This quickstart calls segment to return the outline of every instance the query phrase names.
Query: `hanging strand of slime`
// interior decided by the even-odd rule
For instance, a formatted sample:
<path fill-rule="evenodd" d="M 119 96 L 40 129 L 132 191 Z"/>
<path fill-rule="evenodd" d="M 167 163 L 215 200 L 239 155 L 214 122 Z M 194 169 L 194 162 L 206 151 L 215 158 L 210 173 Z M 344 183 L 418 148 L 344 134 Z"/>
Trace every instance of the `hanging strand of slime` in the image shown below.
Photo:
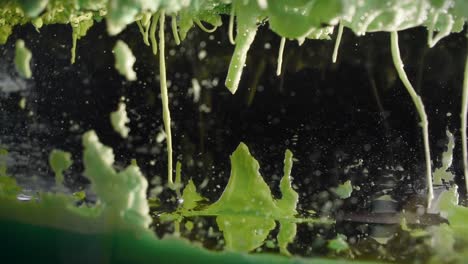
<path fill-rule="evenodd" d="M 468 161 L 467 138 L 467 127 L 468 105 L 468 49 L 467 51 L 467 55 L 465 68 L 464 75 L 463 90 L 462 99 L 461 122 L 461 129 L 462 143 L 463 157 L 464 173 L 466 190 L 468 190 Z M 467 38 L 468 40 L 468 36 L 467 34 Z"/>
<path fill-rule="evenodd" d="M 229 40 L 232 45 L 235 45 L 234 34 L 233 35 L 234 27 L 235 10 L 231 5 L 231 10 L 229 20 L 228 34 Z"/>
<path fill-rule="evenodd" d="M 285 45 L 286 39 L 283 37 L 282 36 L 280 43 L 279 51 L 278 53 L 277 66 L 276 75 L 279 76 L 281 75 L 282 65 L 283 60 L 283 56 Z"/>
<path fill-rule="evenodd" d="M 137 20 L 136 23 L 143 38 L 144 44 L 148 46 L 150 45 L 148 38 L 148 27 L 147 25 L 144 29 L 141 22 L 141 20 Z"/>
<path fill-rule="evenodd" d="M 171 26 L 173 35 L 176 45 L 180 45 L 181 42 L 179 36 L 177 26 L 177 19 L 176 15 L 172 15 Z"/>
<path fill-rule="evenodd" d="M 151 40 L 153 47 L 153 52 L 155 52 L 155 37 L 153 33 L 156 29 L 157 18 L 159 15 L 159 61 L 160 81 L 160 85 L 162 105 L 163 118 L 164 128 L 166 135 L 167 156 L 168 164 L 167 169 L 168 183 L 169 187 L 173 188 L 174 182 L 172 177 L 173 157 L 172 143 L 171 122 L 167 84 L 166 77 L 165 54 L 165 43 L 164 34 L 165 18 L 165 14 L 164 10 L 160 10 L 160 14 L 153 14 L 153 22 L 151 32 Z"/>
<path fill-rule="evenodd" d="M 156 37 L 156 31 L 159 18 L 159 12 L 154 14 L 153 13 L 150 29 L 150 38 L 152 50 L 154 55 L 157 55 L 158 47 L 158 45 Z"/>
<path fill-rule="evenodd" d="M 427 200 L 427 208 L 431 207 L 431 203 L 433 198 L 433 191 L 432 176 L 431 161 L 429 141 L 428 123 L 427 116 L 422 100 L 416 92 L 410 82 L 406 74 L 404 69 L 404 65 L 401 58 L 398 41 L 398 33 L 394 30 L 391 34 L 391 49 L 392 59 L 400 79 L 404 85 L 412 100 L 415 106 L 421 121 L 420 125 L 422 130 L 423 137 L 425 158 L 426 168 L 426 179 L 428 191 Z"/>
<path fill-rule="evenodd" d="M 215 30 L 216 32 L 217 26 L 215 26 L 211 29 L 206 28 L 201 22 L 200 20 L 196 19 L 194 21 L 197 26 L 201 29 L 207 33 L 213 33 Z"/>
<path fill-rule="evenodd" d="M 343 33 L 343 29 L 344 29 L 343 23 L 340 22 L 338 29 L 337 36 L 336 40 L 332 57 L 332 62 L 335 63 L 336 63 L 338 54 L 339 48 L 341 41 Z"/>

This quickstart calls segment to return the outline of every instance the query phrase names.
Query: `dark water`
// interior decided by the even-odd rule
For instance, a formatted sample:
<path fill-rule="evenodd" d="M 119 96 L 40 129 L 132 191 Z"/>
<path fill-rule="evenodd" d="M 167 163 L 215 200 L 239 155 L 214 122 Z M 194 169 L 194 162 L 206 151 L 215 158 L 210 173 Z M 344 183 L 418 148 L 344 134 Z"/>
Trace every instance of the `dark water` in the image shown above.
<path fill-rule="evenodd" d="M 251 50 L 238 92 L 232 96 L 223 85 L 233 47 L 229 44 L 225 27 L 210 35 L 194 29 L 181 46 L 175 46 L 168 31 L 167 65 L 176 159 L 183 163 L 183 179 L 192 178 L 196 184 L 204 186 L 199 192 L 213 201 L 219 196 L 229 177 L 229 156 L 240 142 L 245 142 L 260 163 L 262 175 L 275 193 L 279 193 L 278 184 L 281 176 L 285 149 L 290 148 L 297 159 L 293 168 L 294 186 L 300 195 L 299 210 L 303 212 L 310 210 L 342 219 L 352 213 L 358 215 L 376 212 L 374 199 L 388 193 L 396 202 L 393 208 L 380 209 L 384 214 L 386 209 L 393 213 L 402 209 L 413 210 L 424 204 L 424 179 L 422 139 L 415 110 L 393 67 L 389 45 L 389 33 L 372 33 L 360 38 L 345 30 L 337 64 L 330 63 L 334 41 L 307 41 L 300 48 L 294 40 L 286 43 L 282 76 L 275 75 L 279 38 L 263 26 Z M 56 147 L 73 153 L 74 165 L 66 175 L 66 186 L 73 191 L 86 187 L 88 182 L 82 175 L 80 136 L 87 130 L 95 129 L 102 142 L 114 148 L 117 166 L 123 167 L 134 157 L 149 180 L 159 176 L 164 182 L 166 165 L 165 142 L 157 143 L 155 137 L 162 128 L 157 62 L 149 47 L 145 47 L 135 24 L 117 37 L 108 37 L 103 23 L 92 28 L 87 36 L 78 42 L 76 63 L 70 66 L 71 27 L 62 25 L 44 27 L 39 34 L 30 25 L 17 29 L 6 45 L 0 47 L 0 143 L 10 149 L 9 172 L 30 188 L 50 188 L 54 175 L 47 166 L 48 153 Z M 461 183 L 461 151 L 459 135 L 459 117 L 463 71 L 466 54 L 466 37 L 462 34 L 455 34 L 443 40 L 433 49 L 427 48 L 425 29 L 417 28 L 400 33 L 400 45 L 405 67 L 410 79 L 423 98 L 429 118 L 433 165 L 438 168 L 446 143 L 445 132 L 447 128 L 457 136 L 453 168 L 457 183 Z M 299 226 L 298 242 L 292 246 L 292 251 L 305 255 L 321 254 L 327 237 L 333 237 L 336 232 L 343 233 L 374 253 L 379 245 L 364 239 L 379 226 L 352 221 L 342 221 L 330 228 Z M 138 82 L 127 82 L 114 70 L 112 48 L 118 38 L 128 43 L 137 58 L 136 67 Z M 13 67 L 14 43 L 17 38 L 23 38 L 33 53 L 33 79 L 26 81 L 18 79 Z M 129 139 L 123 140 L 111 128 L 109 116 L 122 96 L 126 97 L 131 130 Z M 352 197 L 343 201 L 335 198 L 329 189 L 349 179 L 356 188 Z M 199 102 L 194 102 L 192 79 L 196 79 L 201 87 Z M 27 100 L 26 110 L 19 109 L 18 102 L 22 96 Z M 385 217 L 372 214 L 370 222 L 381 223 Z M 16 91 L 5 92 L 7 86 Z"/>

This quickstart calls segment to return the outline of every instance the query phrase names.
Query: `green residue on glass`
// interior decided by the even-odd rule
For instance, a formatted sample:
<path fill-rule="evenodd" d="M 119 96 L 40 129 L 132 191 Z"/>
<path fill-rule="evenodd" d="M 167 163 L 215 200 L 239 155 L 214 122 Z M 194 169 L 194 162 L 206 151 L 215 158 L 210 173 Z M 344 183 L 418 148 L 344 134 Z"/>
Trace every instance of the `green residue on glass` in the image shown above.
<path fill-rule="evenodd" d="M 83 189 L 82 191 L 75 192 L 73 193 L 73 197 L 76 198 L 77 201 L 82 201 L 86 199 L 86 193 Z"/>
<path fill-rule="evenodd" d="M 94 131 L 88 131 L 83 136 L 83 143 L 84 149 L 83 160 L 85 169 L 84 174 L 91 181 L 93 189 L 99 198 L 99 204 L 102 211 L 102 216 L 112 223 L 118 223 L 122 221 L 133 226 L 147 228 L 152 220 L 149 216 L 149 208 L 146 196 L 146 191 L 148 184 L 146 179 L 142 174 L 138 166 L 133 164 L 127 167 L 122 171 L 118 172 L 113 168 L 114 158 L 113 150 L 99 142 L 99 139 Z"/>
<path fill-rule="evenodd" d="M 346 182 L 337 186 L 337 187 L 332 189 L 332 190 L 339 198 L 344 199 L 350 198 L 353 190 L 353 188 L 350 180 L 347 180 Z"/>
<path fill-rule="evenodd" d="M 8 151 L 4 148 L 0 148 L 0 197 L 16 199 L 16 197 L 21 191 L 21 187 L 18 186 L 15 179 L 11 177 L 7 174 L 7 166 L 6 159 L 8 155 Z"/>
<path fill-rule="evenodd" d="M 429 234 L 426 230 L 419 228 L 412 228 L 407 225 L 407 221 L 405 217 L 402 217 L 400 221 L 400 226 L 402 230 L 408 232 L 410 235 L 411 236 L 415 238 L 424 237 L 428 235 Z"/>
<path fill-rule="evenodd" d="M 456 260 L 457 256 L 455 249 L 455 245 L 456 241 L 454 231 L 450 226 L 444 223 L 438 226 L 432 226 L 428 228 L 429 232 L 431 236 L 427 241 L 431 248 L 433 248 L 433 254 L 431 257 L 431 263 L 463 263 Z"/>
<path fill-rule="evenodd" d="M 63 172 L 69 168 L 73 163 L 71 156 L 71 153 L 60 150 L 53 149 L 49 156 L 49 166 L 51 167 L 55 174 L 55 180 L 57 185 L 59 186 L 63 186 L 64 178 Z"/>
<path fill-rule="evenodd" d="M 8 150 L 0 147 L 0 177 L 4 177 L 8 176 L 7 173 L 7 163 L 6 159 L 8 155 Z"/>
<path fill-rule="evenodd" d="M 290 150 L 286 150 L 285 154 L 284 163 L 284 173 L 282 178 L 280 182 L 280 189 L 282 196 L 282 198 L 276 201 L 276 203 L 280 210 L 282 214 L 288 218 L 293 218 L 297 213 L 296 209 L 299 197 L 298 193 L 292 188 L 291 183 L 291 174 L 293 162 L 293 155 Z M 277 237 L 278 243 L 279 248 L 281 253 L 286 255 L 290 255 L 290 254 L 287 248 L 288 244 L 292 242 L 296 236 L 297 228 L 296 223 L 290 221 L 290 219 L 286 219 L 284 220 L 280 220 L 280 229 Z"/>
<path fill-rule="evenodd" d="M 30 50 L 25 46 L 25 42 L 23 40 L 19 39 L 16 43 L 15 48 L 15 58 L 14 60 L 17 72 L 23 77 L 26 78 L 31 78 L 32 74 L 30 67 L 30 63 L 32 56 L 32 54 Z"/>
<path fill-rule="evenodd" d="M 467 125 L 468 117 L 468 53 L 466 56 L 465 63 L 464 78 L 462 92 L 461 113 L 460 118 L 461 116 L 460 128 L 461 138 L 463 163 L 465 183 L 465 187 L 468 191 L 468 144 L 467 131 L 468 123 Z M 468 11 L 468 0 L 466 6 Z M 468 43 L 466 46 L 468 47 Z M 467 37 L 468 40 L 468 34 Z"/>
<path fill-rule="evenodd" d="M 136 60 L 131 50 L 125 42 L 118 40 L 114 46 L 113 51 L 115 58 L 115 69 L 129 81 L 133 81 L 137 79 L 136 71 L 133 70 L 133 66 Z"/>
<path fill-rule="evenodd" d="M 0 176 L 0 197 L 5 198 L 7 198 L 16 199 L 17 195 L 21 192 L 22 189 L 17 184 L 16 180 L 14 178 L 4 175 L 6 176 Z"/>
<path fill-rule="evenodd" d="M 127 138 L 130 131 L 130 130 L 127 126 L 127 125 L 130 121 L 127 115 L 125 103 L 121 102 L 120 102 L 118 106 L 118 109 L 110 114 L 110 118 L 111 124 L 114 130 L 115 131 L 120 134 L 121 137 L 126 138 Z"/>
<path fill-rule="evenodd" d="M 39 15 L 46 7 L 49 1 L 50 0 L 18 0 L 18 3 L 26 15 L 30 17 L 35 17 Z"/>
<path fill-rule="evenodd" d="M 73 13 L 70 17 L 70 24 L 72 28 L 72 40 L 71 57 L 71 61 L 72 65 L 75 62 L 76 58 L 76 51 L 77 41 L 83 37 L 86 36 L 88 30 L 92 27 L 94 23 L 93 18 L 93 13 L 91 12 L 87 12 L 79 15 L 74 15 Z"/>
<path fill-rule="evenodd" d="M 349 250 L 349 246 L 347 242 L 346 241 L 347 237 L 341 234 L 338 234 L 336 238 L 329 241 L 328 240 L 327 248 L 337 253 L 340 253 Z"/>
<path fill-rule="evenodd" d="M 192 231 L 194 227 L 194 223 L 191 221 L 187 221 L 185 224 L 185 229 L 186 227 L 187 231 L 191 232 Z"/>
<path fill-rule="evenodd" d="M 20 109 L 24 110 L 26 107 L 26 98 L 24 97 L 22 97 L 18 103 L 18 105 L 20 108 Z"/>
<path fill-rule="evenodd" d="M 442 165 L 441 167 L 436 169 L 433 174 L 434 182 L 435 185 L 440 185 L 443 183 L 442 181 L 448 182 L 453 180 L 454 179 L 454 175 L 449 171 L 449 169 L 452 165 L 453 159 L 453 151 L 455 147 L 455 140 L 453 134 L 448 130 L 447 129 L 446 133 L 448 140 L 447 146 L 447 150 L 442 154 Z"/>

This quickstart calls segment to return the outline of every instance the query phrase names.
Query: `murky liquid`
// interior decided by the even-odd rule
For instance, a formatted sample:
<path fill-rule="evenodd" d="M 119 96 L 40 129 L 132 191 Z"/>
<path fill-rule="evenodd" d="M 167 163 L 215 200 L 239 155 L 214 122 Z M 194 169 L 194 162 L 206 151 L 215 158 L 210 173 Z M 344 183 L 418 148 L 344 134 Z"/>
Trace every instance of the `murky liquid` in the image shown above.
<path fill-rule="evenodd" d="M 298 210 L 301 215 L 329 216 L 337 220 L 337 225 L 321 226 L 300 223 L 295 241 L 290 247 L 291 253 L 306 256 L 330 254 L 325 244 L 338 233 L 346 235 L 353 248 L 364 258 L 377 255 L 402 261 L 424 255 L 425 246 L 399 229 L 399 214 L 404 210 L 416 213 L 424 206 L 424 167 L 422 141 L 415 111 L 394 70 L 389 51 L 389 35 L 385 33 L 371 34 L 357 39 L 351 32 L 345 32 L 337 64 L 331 64 L 333 41 L 308 41 L 301 47 L 291 40 L 286 43 L 282 76 L 276 77 L 276 56 L 280 38 L 262 28 L 251 50 L 238 92 L 233 97 L 223 84 L 233 47 L 229 44 L 225 29 L 210 35 L 200 34 L 196 29 L 181 46 L 175 46 L 168 37 L 167 65 L 174 137 L 175 159 L 181 161 L 183 182 L 192 177 L 200 193 L 213 202 L 219 197 L 229 178 L 229 156 L 241 141 L 247 144 L 260 164 L 262 174 L 275 195 L 279 194 L 278 184 L 282 174 L 284 149 L 290 148 L 294 154 L 293 184 L 300 197 Z M 64 26 L 48 26 L 37 33 L 29 26 L 16 31 L 7 44 L 0 47 L 0 144 L 9 150 L 8 163 L 9 171 L 26 189 L 26 196 L 37 191 L 53 189 L 54 177 L 46 162 L 50 151 L 56 147 L 73 153 L 74 166 L 65 173 L 65 184 L 69 192 L 87 189 L 89 201 L 93 201 L 88 182 L 82 175 L 80 136 L 89 129 L 95 129 L 103 143 L 114 148 L 117 166 L 123 167 L 135 158 L 154 188 L 165 183 L 166 156 L 164 138 L 160 136 L 162 127 L 158 81 L 153 76 L 158 64 L 148 47 L 144 46 L 136 26 L 132 26 L 119 36 L 130 46 L 137 58 L 136 67 L 139 81 L 127 82 L 114 70 L 112 48 L 117 38 L 108 38 L 103 24 L 97 24 L 86 37 L 78 42 L 76 64 L 70 65 L 71 28 Z M 458 130 L 465 38 L 460 34 L 449 37 L 432 49 L 426 49 L 425 30 L 415 29 L 401 33 L 400 42 L 405 67 L 415 87 L 422 95 L 429 117 L 434 169 L 441 165 L 441 155 L 446 145 L 446 127 L 457 136 Z M 179 234 L 213 249 L 223 249 L 222 236 L 213 219 L 197 217 L 191 232 L 182 224 Z M 13 42 L 18 37 L 24 38 L 33 53 L 33 80 L 25 81 L 16 76 L 13 65 Z M 112 130 L 108 114 L 115 110 L 122 95 L 126 98 L 131 131 L 128 139 L 124 140 Z M 163 204 L 157 211 L 170 211 L 177 207 L 177 200 L 172 192 L 153 188 Z M 341 200 L 330 189 L 350 179 L 353 186 L 352 197 Z M 457 182 L 461 182 L 461 154 L 459 140 L 456 136 L 453 169 Z M 156 219 L 154 230 L 160 236 L 174 232 L 174 224 L 160 223 Z M 428 225 L 443 221 L 435 216 L 415 216 L 413 221 Z M 262 251 L 277 251 L 267 239 Z M 22 109 L 17 105 L 22 98 L 26 98 L 26 108 Z M 276 228 L 268 237 L 275 238 Z"/>

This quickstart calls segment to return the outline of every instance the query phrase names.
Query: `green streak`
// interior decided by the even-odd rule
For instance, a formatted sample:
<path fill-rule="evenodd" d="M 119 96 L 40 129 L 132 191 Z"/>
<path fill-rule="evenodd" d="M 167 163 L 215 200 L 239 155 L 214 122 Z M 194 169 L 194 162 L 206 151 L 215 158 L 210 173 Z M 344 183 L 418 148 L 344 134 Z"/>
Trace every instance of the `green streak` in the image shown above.
<path fill-rule="evenodd" d="M 150 45 L 148 37 L 148 28 L 144 29 L 142 25 L 140 20 L 138 20 L 137 22 L 136 20 L 137 27 L 138 25 L 139 30 L 142 35 L 143 39 L 145 45 L 149 46 Z"/>
<path fill-rule="evenodd" d="M 232 45 L 235 45 L 234 35 L 233 34 L 234 26 L 235 10 L 233 6 L 231 6 L 231 8 L 229 20 L 228 34 L 229 40 Z"/>
<path fill-rule="evenodd" d="M 181 173 L 182 165 L 180 161 L 177 161 L 176 164 L 176 170 L 175 183 L 173 186 L 169 186 L 175 189 L 178 198 L 182 197 L 181 196 L 180 190 L 182 186 Z"/>
<path fill-rule="evenodd" d="M 30 78 L 32 77 L 32 73 L 30 67 L 30 61 L 32 57 L 31 51 L 25 46 L 25 42 L 23 40 L 19 39 L 16 43 L 15 48 L 15 56 L 14 60 L 16 69 L 17 71 L 20 75 L 21 76 L 25 78 Z"/>
<path fill-rule="evenodd" d="M 211 29 L 206 28 L 201 22 L 200 20 L 196 19 L 194 19 L 195 24 L 201 29 L 207 33 L 213 33 L 217 28 L 217 26 L 215 26 Z"/>
<path fill-rule="evenodd" d="M 468 55 L 467 55 L 465 68 L 464 75 L 463 90 L 462 99 L 461 122 L 462 149 L 463 153 L 463 160 L 464 170 L 465 184 L 467 191 L 468 189 L 468 161 L 467 138 L 467 127 L 468 105 Z"/>
<path fill-rule="evenodd" d="M 152 20 L 150 28 L 150 38 L 152 50 L 154 55 L 157 55 L 158 45 L 156 37 L 156 31 L 157 25 L 159 18 L 159 13 L 156 13 L 152 15 Z"/>
<path fill-rule="evenodd" d="M 286 39 L 283 37 L 282 36 L 280 43 L 280 44 L 277 61 L 277 66 L 276 75 L 279 76 L 281 75 L 282 64 L 283 60 L 283 56 L 285 45 Z"/>
<path fill-rule="evenodd" d="M 398 33 L 394 30 L 391 34 L 391 48 L 392 58 L 396 69 L 400 79 L 404 85 L 412 100 L 415 106 L 421 121 L 420 125 L 422 130 L 424 147 L 425 158 L 426 166 L 426 180 L 428 189 L 427 202 L 427 208 L 429 208 L 434 197 L 433 192 L 432 176 L 431 161 L 429 141 L 429 136 L 427 115 L 421 98 L 416 92 L 410 82 L 406 74 L 404 69 L 404 65 L 401 58 L 400 53 L 398 41 Z"/>
<path fill-rule="evenodd" d="M 173 151 L 172 146 L 171 123 L 168 92 L 166 76 L 165 55 L 165 42 L 164 35 L 165 13 L 162 9 L 159 20 L 160 24 L 159 33 L 159 53 L 160 51 L 159 57 L 160 79 L 160 86 L 162 103 L 163 119 L 166 136 L 167 155 L 168 163 L 167 171 L 168 181 L 169 186 L 172 186 L 174 184 L 172 175 Z"/>
<path fill-rule="evenodd" d="M 72 34 L 72 40 L 71 57 L 71 64 L 74 64 L 76 60 L 76 50 L 77 40 L 78 36 L 76 34 Z"/>
<path fill-rule="evenodd" d="M 344 27 L 342 23 L 340 23 L 338 29 L 337 36 L 336 40 L 332 57 L 332 62 L 335 63 L 336 63 L 338 54 L 339 48 L 341 41 L 343 33 L 343 29 Z"/>
<path fill-rule="evenodd" d="M 180 45 L 181 42 L 179 36 L 177 26 L 177 17 L 174 15 L 172 15 L 171 26 L 173 35 L 176 45 Z"/>
<path fill-rule="evenodd" d="M 255 38 L 257 30 L 256 26 L 248 28 L 243 29 L 239 29 L 239 24 L 238 26 L 236 40 L 236 44 L 235 48 L 234 53 L 231 59 L 227 76 L 225 83 L 226 86 L 233 95 L 236 92 L 241 78 L 243 69 L 245 64 L 248 51 Z"/>
<path fill-rule="evenodd" d="M 428 44 L 430 48 L 434 47 L 441 39 L 449 35 L 450 34 L 453 27 L 454 22 L 453 18 L 446 16 L 442 16 L 442 18 L 446 20 L 442 23 L 442 27 L 436 35 L 434 37 L 435 26 L 439 19 L 439 12 L 437 12 L 432 19 L 428 28 Z"/>

